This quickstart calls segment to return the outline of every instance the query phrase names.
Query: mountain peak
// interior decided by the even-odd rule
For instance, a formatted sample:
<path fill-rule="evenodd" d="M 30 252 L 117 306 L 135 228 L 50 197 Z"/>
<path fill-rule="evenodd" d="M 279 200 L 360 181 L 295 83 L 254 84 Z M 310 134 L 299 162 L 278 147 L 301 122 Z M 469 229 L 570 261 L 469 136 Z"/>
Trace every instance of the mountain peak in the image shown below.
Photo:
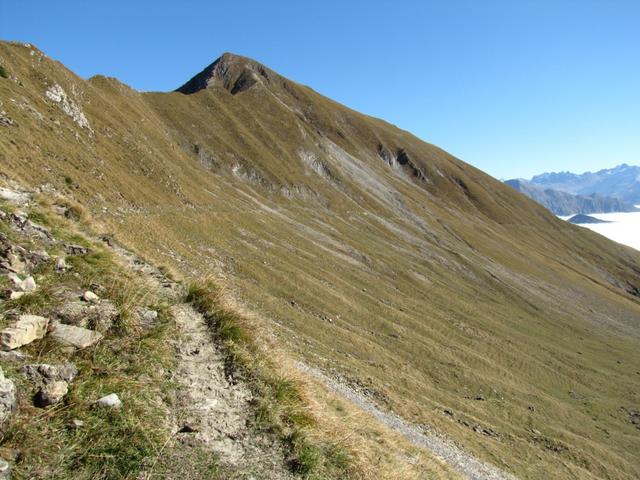
<path fill-rule="evenodd" d="M 259 83 L 268 84 L 280 76 L 255 60 L 229 52 L 226 52 L 183 85 L 175 91 L 186 94 L 192 94 L 204 89 L 212 87 L 217 83 L 220 84 L 233 95 L 245 91 Z"/>

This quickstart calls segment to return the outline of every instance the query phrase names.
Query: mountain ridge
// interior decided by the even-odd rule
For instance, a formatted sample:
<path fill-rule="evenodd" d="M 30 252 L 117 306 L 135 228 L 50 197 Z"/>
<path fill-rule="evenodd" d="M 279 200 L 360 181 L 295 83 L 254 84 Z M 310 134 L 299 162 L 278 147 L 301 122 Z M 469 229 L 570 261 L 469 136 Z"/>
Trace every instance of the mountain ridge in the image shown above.
<path fill-rule="evenodd" d="M 636 207 L 618 198 L 600 196 L 594 193 L 589 195 L 576 195 L 558 190 L 543 187 L 537 184 L 521 179 L 514 179 L 503 182 L 544 206 L 557 215 L 563 216 L 575 214 L 603 213 L 618 212 L 630 212 L 639 211 Z"/>
<path fill-rule="evenodd" d="M 580 174 L 569 172 L 548 172 L 534 176 L 528 181 L 533 184 L 578 195 L 590 195 L 594 193 L 603 196 L 608 196 L 618 198 L 634 205 L 640 204 L 640 167 L 623 163 L 612 168 L 592 172 L 588 171 Z"/>

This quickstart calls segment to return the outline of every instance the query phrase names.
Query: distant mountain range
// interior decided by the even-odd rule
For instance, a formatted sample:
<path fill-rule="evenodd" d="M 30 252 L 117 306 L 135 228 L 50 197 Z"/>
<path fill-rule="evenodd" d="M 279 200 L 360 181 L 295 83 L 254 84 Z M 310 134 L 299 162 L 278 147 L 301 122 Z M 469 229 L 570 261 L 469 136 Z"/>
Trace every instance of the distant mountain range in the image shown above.
<path fill-rule="evenodd" d="M 563 215 L 636 211 L 635 205 L 640 204 L 640 167 L 622 164 L 611 169 L 604 169 L 597 172 L 588 172 L 581 174 L 577 174 L 569 172 L 554 172 L 537 175 L 528 180 L 522 179 L 507 180 L 505 183 L 543 205 L 557 215 Z"/>

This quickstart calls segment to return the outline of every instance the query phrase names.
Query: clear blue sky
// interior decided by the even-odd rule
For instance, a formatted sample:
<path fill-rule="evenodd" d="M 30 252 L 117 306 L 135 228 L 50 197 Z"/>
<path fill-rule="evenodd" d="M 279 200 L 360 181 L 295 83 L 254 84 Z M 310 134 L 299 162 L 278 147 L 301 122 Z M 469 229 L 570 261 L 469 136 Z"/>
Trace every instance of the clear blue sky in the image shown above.
<path fill-rule="evenodd" d="M 279 72 L 353 108 L 386 119 L 499 178 L 526 177 L 548 170 L 585 171 L 623 163 L 640 164 L 640 0 L 534 0 L 349 1 L 156 1 L 0 0 L 0 38 L 31 42 L 85 78 L 97 73 L 113 76 L 140 90 L 173 90 L 225 51 L 242 54 L 260 61 Z"/>

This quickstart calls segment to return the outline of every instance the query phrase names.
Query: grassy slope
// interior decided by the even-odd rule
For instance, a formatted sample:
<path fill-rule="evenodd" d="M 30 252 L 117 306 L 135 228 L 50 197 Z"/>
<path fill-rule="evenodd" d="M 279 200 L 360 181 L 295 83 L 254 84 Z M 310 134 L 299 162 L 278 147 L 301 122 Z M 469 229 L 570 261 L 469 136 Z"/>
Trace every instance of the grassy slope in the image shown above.
<path fill-rule="evenodd" d="M 272 328 L 295 354 L 315 364 L 344 373 L 378 392 L 379 400 L 413 421 L 433 424 L 482 457 L 530 478 L 633 478 L 640 475 L 633 453 L 640 448 L 640 439 L 625 410 L 639 407 L 640 356 L 638 346 L 640 304 L 625 288 L 638 283 L 640 255 L 583 229 L 558 221 L 539 206 L 468 165 L 390 125 L 349 110 L 305 88 L 269 74 L 269 89 L 260 84 L 234 96 L 219 86 L 193 94 L 138 94 L 114 80 L 101 77 L 85 82 L 32 49 L 1 44 L 0 64 L 23 85 L 0 78 L 1 107 L 18 125 L 1 129 L 0 150 L 2 172 L 32 184 L 50 182 L 99 212 L 105 228 L 139 251 L 192 277 L 221 271 L 250 307 L 273 321 Z M 42 94 L 51 83 L 59 83 L 71 95 L 73 89 L 96 134 L 80 129 Z M 431 181 L 420 182 L 387 166 L 376 154 L 379 143 L 392 153 L 402 147 Z M 299 158 L 300 150 L 316 155 L 323 177 Z M 469 428 L 477 424 L 497 431 L 499 438 L 489 437 Z M 587 397 L 580 402 L 568 394 L 573 390 Z"/>

